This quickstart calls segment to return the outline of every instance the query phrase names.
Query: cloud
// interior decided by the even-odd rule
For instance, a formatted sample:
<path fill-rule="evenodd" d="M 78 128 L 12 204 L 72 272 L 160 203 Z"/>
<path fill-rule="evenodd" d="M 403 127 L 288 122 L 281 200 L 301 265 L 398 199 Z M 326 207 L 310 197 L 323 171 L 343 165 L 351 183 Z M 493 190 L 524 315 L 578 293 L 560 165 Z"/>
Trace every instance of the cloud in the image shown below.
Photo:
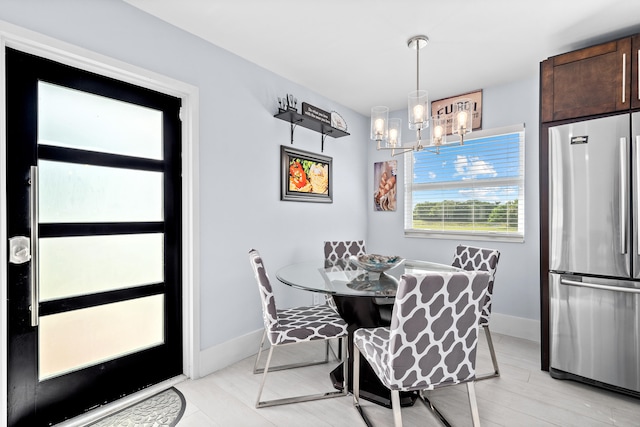
<path fill-rule="evenodd" d="M 428 172 L 428 177 L 431 179 L 435 179 L 437 175 L 436 174 L 435 172 L 431 171 Z"/>
<path fill-rule="evenodd" d="M 476 156 L 468 156 L 458 155 L 454 163 L 455 172 L 454 176 L 462 176 L 461 180 L 475 179 L 483 176 L 496 177 L 498 174 L 490 163 L 488 163 Z"/>

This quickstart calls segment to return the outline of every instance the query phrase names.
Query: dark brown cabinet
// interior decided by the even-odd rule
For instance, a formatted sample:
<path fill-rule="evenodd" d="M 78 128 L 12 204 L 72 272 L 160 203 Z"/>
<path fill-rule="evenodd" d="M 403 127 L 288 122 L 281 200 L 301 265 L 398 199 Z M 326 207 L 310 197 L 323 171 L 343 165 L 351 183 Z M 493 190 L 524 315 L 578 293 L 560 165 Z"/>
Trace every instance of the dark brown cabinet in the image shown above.
<path fill-rule="evenodd" d="M 640 48 L 640 39 L 636 36 L 613 41 L 595 46 L 552 57 L 541 63 L 541 114 L 542 122 L 548 122 L 627 110 L 631 108 L 633 103 L 639 105 L 637 73 L 638 69 L 638 48 Z M 632 55 L 632 39 L 638 45 Z M 632 67 L 636 72 L 636 78 L 632 79 Z M 635 96 L 632 95 L 632 85 L 635 89 Z"/>
<path fill-rule="evenodd" d="M 632 55 L 631 53 L 632 70 L 630 79 L 631 81 L 631 108 L 640 108 L 640 33 L 632 38 Z"/>

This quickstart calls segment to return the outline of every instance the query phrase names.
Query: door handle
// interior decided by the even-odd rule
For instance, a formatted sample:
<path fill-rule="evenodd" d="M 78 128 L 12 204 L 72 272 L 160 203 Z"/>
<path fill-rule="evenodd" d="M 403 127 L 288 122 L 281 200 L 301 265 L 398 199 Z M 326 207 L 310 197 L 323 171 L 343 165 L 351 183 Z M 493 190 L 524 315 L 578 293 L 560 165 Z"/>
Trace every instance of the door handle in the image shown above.
<path fill-rule="evenodd" d="M 38 216 L 39 212 L 38 181 L 38 170 L 37 166 L 31 166 L 30 171 L 30 215 L 31 237 L 31 278 L 30 282 L 31 292 L 31 326 L 38 326 L 39 322 L 39 269 L 38 248 L 39 230 L 38 226 L 39 222 Z"/>
<path fill-rule="evenodd" d="M 31 249 L 30 238 L 23 236 L 16 236 L 9 239 L 9 262 L 13 264 L 23 264 L 31 260 Z"/>
<path fill-rule="evenodd" d="M 620 250 L 622 254 L 627 254 L 627 232 L 628 228 L 627 213 L 628 208 L 627 199 L 627 178 L 628 174 L 627 169 L 627 149 L 626 138 L 622 137 L 619 142 L 620 152 L 620 204 L 619 208 L 620 210 L 619 214 L 620 244 Z"/>
<path fill-rule="evenodd" d="M 618 292 L 624 292 L 629 293 L 640 294 L 640 288 L 634 288 L 615 286 L 582 282 L 565 279 L 561 279 L 561 284 L 566 285 L 573 286 L 582 287 L 600 290 L 606 290 Z"/>
<path fill-rule="evenodd" d="M 635 152 L 636 156 L 635 163 L 635 188 L 634 190 L 636 194 L 635 200 L 636 200 L 633 210 L 634 213 L 633 218 L 634 223 L 633 226 L 637 230 L 638 225 L 640 225 L 640 221 L 638 221 L 638 210 L 640 206 L 640 152 L 638 151 L 640 148 L 640 135 L 636 136 Z M 635 242 L 637 255 L 640 255 L 640 238 L 637 236 L 640 236 L 640 232 L 633 233 L 636 234 L 636 240 Z"/>

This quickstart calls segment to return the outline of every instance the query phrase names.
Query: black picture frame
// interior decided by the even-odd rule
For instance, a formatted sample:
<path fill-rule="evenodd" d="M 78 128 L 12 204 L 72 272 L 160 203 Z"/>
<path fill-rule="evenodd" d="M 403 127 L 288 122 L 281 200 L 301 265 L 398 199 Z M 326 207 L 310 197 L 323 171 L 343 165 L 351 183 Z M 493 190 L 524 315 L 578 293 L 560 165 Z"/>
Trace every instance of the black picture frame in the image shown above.
<path fill-rule="evenodd" d="M 281 145 L 281 201 L 288 201 L 312 202 L 321 203 L 333 203 L 333 188 L 332 158 L 330 157 Z"/>

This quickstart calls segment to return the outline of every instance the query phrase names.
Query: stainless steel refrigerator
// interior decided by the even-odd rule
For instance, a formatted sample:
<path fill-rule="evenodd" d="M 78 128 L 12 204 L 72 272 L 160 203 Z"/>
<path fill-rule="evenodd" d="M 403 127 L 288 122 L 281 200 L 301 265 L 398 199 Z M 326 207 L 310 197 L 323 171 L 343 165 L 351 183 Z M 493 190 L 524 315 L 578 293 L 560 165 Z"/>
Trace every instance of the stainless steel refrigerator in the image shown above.
<path fill-rule="evenodd" d="M 549 151 L 550 337 L 550 372 L 553 377 L 574 379 L 640 396 L 640 246 L 639 242 L 640 144 L 640 112 L 600 118 L 556 126 L 549 129 Z"/>

